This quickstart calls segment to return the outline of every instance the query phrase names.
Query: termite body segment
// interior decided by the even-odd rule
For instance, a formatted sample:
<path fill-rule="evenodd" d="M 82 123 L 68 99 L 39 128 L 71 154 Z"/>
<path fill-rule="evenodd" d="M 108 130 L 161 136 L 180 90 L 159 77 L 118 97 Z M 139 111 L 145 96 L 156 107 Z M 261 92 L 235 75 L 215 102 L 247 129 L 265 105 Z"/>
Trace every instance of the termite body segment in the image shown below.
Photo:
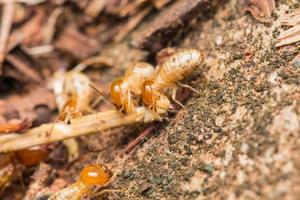
<path fill-rule="evenodd" d="M 162 94 L 162 90 L 168 88 L 173 88 L 172 99 L 177 103 L 181 105 L 175 98 L 176 94 L 176 84 L 181 81 L 185 78 L 202 64 L 203 60 L 203 55 L 199 50 L 193 49 L 183 49 L 170 56 L 162 65 L 158 66 L 158 70 L 155 76 L 151 79 L 144 82 L 142 92 L 142 98 L 143 102 L 147 105 L 153 110 L 157 112 L 165 112 L 170 107 L 170 103 L 165 95 Z"/>
<path fill-rule="evenodd" d="M 171 56 L 159 67 L 158 72 L 154 78 L 153 79 L 152 89 L 157 91 L 168 87 L 174 87 L 176 83 L 184 79 L 201 65 L 203 61 L 203 57 L 202 53 L 198 50 L 194 49 L 187 49 L 185 50 L 180 50 Z"/>
<path fill-rule="evenodd" d="M 124 112 L 128 113 L 133 111 L 136 107 L 137 105 L 137 101 L 139 101 L 135 98 L 140 95 L 142 91 L 142 86 L 144 81 L 152 78 L 155 72 L 154 67 L 151 65 L 147 63 L 142 62 L 138 62 L 127 69 L 127 70 L 124 77 L 119 78 L 112 82 L 111 87 L 111 98 L 117 109 Z"/>
<path fill-rule="evenodd" d="M 48 149 L 44 146 L 35 146 L 29 148 L 16 151 L 17 159 L 18 157 L 19 162 L 25 166 L 30 166 L 35 165 L 39 163 L 47 158 L 49 153 Z"/>
<path fill-rule="evenodd" d="M 93 164 L 95 165 L 85 166 L 81 172 L 78 180 L 73 184 L 53 194 L 48 200 L 81 200 L 85 195 L 89 195 L 91 192 L 91 187 L 94 186 L 103 186 L 108 184 L 112 175 L 110 171 L 108 171 L 104 166 L 97 164 Z"/>

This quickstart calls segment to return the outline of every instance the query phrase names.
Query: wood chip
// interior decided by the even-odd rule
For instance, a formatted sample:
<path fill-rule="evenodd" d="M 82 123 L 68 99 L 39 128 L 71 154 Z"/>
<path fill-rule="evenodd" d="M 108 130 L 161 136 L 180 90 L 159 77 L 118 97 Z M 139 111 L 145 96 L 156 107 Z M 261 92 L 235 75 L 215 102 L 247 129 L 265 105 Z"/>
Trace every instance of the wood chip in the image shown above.
<path fill-rule="evenodd" d="M 291 26 L 292 27 L 284 31 L 279 35 L 277 39 L 277 44 L 274 46 L 278 47 L 295 43 L 300 41 L 300 9 L 296 9 L 291 13 L 285 15 L 280 19 L 281 25 L 287 26 Z"/>
<path fill-rule="evenodd" d="M 152 11 L 152 7 L 147 7 L 141 11 L 134 16 L 129 18 L 129 20 L 123 25 L 119 28 L 120 31 L 118 33 L 115 37 L 114 40 L 115 42 L 119 42 L 123 40 L 140 22 Z"/>
<path fill-rule="evenodd" d="M 9 38 L 8 44 L 6 52 L 8 53 L 9 52 L 18 45 L 22 43 L 27 40 L 32 39 L 33 36 L 40 31 L 42 22 L 44 15 L 42 11 L 41 10 L 37 10 L 36 14 L 26 23 L 19 28 L 13 31 Z"/>
<path fill-rule="evenodd" d="M 97 17 L 102 11 L 105 7 L 108 1 L 104 0 L 92 0 L 87 7 L 86 7 L 84 12 L 88 15 L 93 18 Z"/>
<path fill-rule="evenodd" d="M 35 196 L 47 186 L 47 181 L 51 172 L 52 172 L 52 168 L 50 165 L 43 163 L 41 163 L 35 172 L 32 177 L 33 181 L 29 186 L 29 187 L 23 200 L 30 200 L 35 199 Z"/>
<path fill-rule="evenodd" d="M 250 12 L 254 18 L 260 22 L 270 22 L 271 15 L 273 11 L 275 8 L 275 1 L 273 0 L 243 0 L 242 3 L 243 9 Z"/>
<path fill-rule="evenodd" d="M 174 0 L 151 0 L 152 3 L 156 9 L 160 9 L 172 1 Z"/>
<path fill-rule="evenodd" d="M 206 8 L 209 4 L 206 0 L 188 0 L 184 1 L 177 1 L 164 10 L 158 13 L 156 17 L 152 20 L 145 24 L 140 28 L 132 34 L 132 40 L 131 44 L 135 47 L 145 49 L 154 52 L 158 51 L 164 47 L 172 38 L 180 28 L 180 27 L 185 25 L 192 19 L 197 16 L 202 8 Z"/>
<path fill-rule="evenodd" d="M 60 35 L 54 45 L 56 48 L 62 51 L 70 54 L 76 58 L 79 59 L 85 59 L 93 55 L 99 51 L 99 46 L 98 41 L 81 33 L 78 30 L 75 26 L 71 25 L 69 25 Z"/>
<path fill-rule="evenodd" d="M 7 56 L 7 60 L 23 74 L 30 79 L 36 82 L 41 82 L 42 79 L 41 78 L 38 72 L 36 71 L 25 62 L 20 59 L 20 58 L 15 55 L 10 54 L 10 55 Z"/>

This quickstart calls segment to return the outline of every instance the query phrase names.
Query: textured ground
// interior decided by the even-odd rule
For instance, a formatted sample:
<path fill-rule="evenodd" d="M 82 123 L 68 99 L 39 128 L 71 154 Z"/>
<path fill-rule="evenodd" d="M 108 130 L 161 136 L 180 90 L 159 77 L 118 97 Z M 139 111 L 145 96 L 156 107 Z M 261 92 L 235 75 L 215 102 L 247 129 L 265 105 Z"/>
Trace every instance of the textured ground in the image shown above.
<path fill-rule="evenodd" d="M 121 199 L 252 199 L 297 199 L 300 195 L 300 141 L 299 137 L 300 127 L 299 123 L 300 103 L 299 99 L 300 69 L 292 60 L 299 52 L 299 43 L 292 46 L 280 49 L 274 49 L 275 38 L 281 30 L 276 18 L 289 8 L 284 1 L 280 1 L 274 15 L 272 24 L 260 24 L 249 15 L 242 15 L 234 0 L 217 10 L 212 19 L 207 20 L 201 19 L 190 25 L 190 31 L 180 46 L 200 48 L 205 52 L 207 58 L 204 67 L 194 74 L 194 80 L 191 84 L 201 91 L 201 95 L 196 95 L 187 102 L 187 109 L 181 111 L 168 122 L 163 122 L 161 128 L 126 160 L 123 173 L 116 180 L 113 187 L 126 190 L 118 194 Z M 112 199 L 118 198 L 111 195 Z"/>
<path fill-rule="evenodd" d="M 206 11 L 199 12 L 197 17 L 189 21 L 187 27 L 181 27 L 181 21 L 176 24 L 177 34 L 170 36 L 164 41 L 159 40 L 152 43 L 151 38 L 145 42 L 136 36 L 142 33 L 148 35 L 148 31 L 139 31 L 149 25 L 146 21 L 122 43 L 103 46 L 102 55 L 112 57 L 115 68 L 101 71 L 101 77 L 92 70 L 86 73 L 102 88 L 108 88 L 103 85 L 121 74 L 129 63 L 138 60 L 145 60 L 154 63 L 153 54 L 147 55 L 158 48 L 169 46 L 197 48 L 201 49 L 206 57 L 204 65 L 189 78 L 190 84 L 201 92 L 194 95 L 185 103 L 186 107 L 159 124 L 159 128 L 128 155 L 123 154 L 125 147 L 148 125 L 134 125 L 80 138 L 80 158 L 75 162 L 66 164 L 66 151 L 62 145 L 57 146 L 48 162 L 51 167 L 46 185 L 60 187 L 75 180 L 84 164 L 96 162 L 98 156 L 101 162 L 112 164 L 114 171 L 120 171 L 109 189 L 119 190 L 108 194 L 107 199 L 139 200 L 144 199 L 180 200 L 203 199 L 297 199 L 300 195 L 300 60 L 293 60 L 300 52 L 300 43 L 281 48 L 275 48 L 276 37 L 284 30 L 277 20 L 285 11 L 300 6 L 298 0 L 284 0 L 276 1 L 276 9 L 269 24 L 259 23 L 249 13 L 245 14 L 238 4 L 238 0 L 230 0 L 223 4 L 219 1 Z M 5 199 L 11 199 L 10 194 L 19 191 L 17 200 L 23 196 L 19 182 L 13 184 L 5 193 Z M 138 45 L 143 43 L 148 51 L 143 52 L 129 45 Z M 32 180 L 25 173 L 25 186 Z M 200 0 L 189 6 L 201 5 L 205 1 Z M 158 35 L 162 36 L 165 29 L 159 29 Z M 155 27 L 149 29 L 155 32 Z M 152 17 L 148 17 L 150 24 Z"/>

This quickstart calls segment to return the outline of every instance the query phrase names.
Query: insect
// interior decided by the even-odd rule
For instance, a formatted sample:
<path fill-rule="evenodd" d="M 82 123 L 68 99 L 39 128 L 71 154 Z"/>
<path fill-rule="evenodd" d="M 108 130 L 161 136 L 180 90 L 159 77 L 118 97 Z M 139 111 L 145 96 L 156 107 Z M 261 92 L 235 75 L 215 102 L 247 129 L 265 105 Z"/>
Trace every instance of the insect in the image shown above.
<path fill-rule="evenodd" d="M 158 67 L 156 75 L 151 79 L 147 80 L 143 83 L 142 90 L 142 97 L 143 103 L 153 110 L 159 114 L 165 113 L 170 107 L 170 102 L 166 96 L 161 92 L 164 89 L 169 88 L 173 88 L 172 95 L 172 100 L 181 106 L 184 107 L 180 102 L 176 100 L 176 93 L 177 89 L 176 84 L 181 81 L 189 74 L 199 67 L 203 61 L 203 57 L 202 53 L 198 50 L 194 49 L 182 49 L 172 55 L 167 59 Z M 188 85 L 179 83 L 182 87 L 186 87 L 198 93 L 198 91 Z"/>
<path fill-rule="evenodd" d="M 37 146 L 33 147 L 17 151 L 15 153 L 3 154 L 0 157 L 0 193 L 15 180 L 22 177 L 22 173 L 28 165 L 29 166 L 35 165 L 37 164 L 43 160 L 48 157 L 48 153 L 49 153 L 46 147 L 44 146 Z"/>
<path fill-rule="evenodd" d="M 112 101 L 118 110 L 123 112 L 128 113 L 132 112 L 137 105 L 138 101 L 139 100 L 135 97 L 139 97 L 142 91 L 142 86 L 144 81 L 152 77 L 155 73 L 154 67 L 151 65 L 147 63 L 143 62 L 138 62 L 130 67 L 126 72 L 124 77 L 119 78 L 112 82 L 110 92 Z"/>
<path fill-rule="evenodd" d="M 49 152 L 46 146 L 35 146 L 29 148 L 16 151 L 16 155 L 18 159 L 19 163 L 20 163 L 25 166 L 30 166 L 35 165 L 44 160 L 48 157 Z"/>
<path fill-rule="evenodd" d="M 0 133 L 7 133 L 18 132 L 23 130 L 27 128 L 31 125 L 31 122 L 27 119 L 26 119 L 22 120 L 22 121 L 18 123 L 14 123 L 2 124 L 0 126 Z"/>
<path fill-rule="evenodd" d="M 81 116 L 83 112 L 84 113 L 92 112 L 92 109 L 90 107 L 90 102 L 92 98 L 92 93 L 89 86 L 91 80 L 87 76 L 80 72 L 71 71 L 66 73 L 64 72 L 59 72 L 54 75 L 53 86 L 53 90 L 56 98 L 56 102 L 58 106 L 60 113 L 58 117 L 59 120 L 67 122 L 71 119 Z"/>
<path fill-rule="evenodd" d="M 105 186 L 110 183 L 112 176 L 112 172 L 109 170 L 103 165 L 97 164 L 92 164 L 94 165 L 89 165 L 84 167 L 81 172 L 79 178 L 76 182 L 69 186 L 57 192 L 50 196 L 51 197 L 47 200 L 78 200 L 82 199 L 83 196 L 91 194 L 91 190 L 93 186 Z"/>
<path fill-rule="evenodd" d="M 69 72 L 59 72 L 54 75 L 53 86 L 53 90 L 56 98 L 56 102 L 58 106 L 59 114 L 55 121 L 62 121 L 65 123 L 69 123 L 71 119 L 77 118 L 87 113 L 93 112 L 90 106 L 90 103 L 93 96 L 89 85 L 91 81 L 87 76 L 80 72 L 76 71 L 71 71 Z M 76 139 L 70 139 L 68 140 L 64 140 L 63 142 L 66 147 L 68 151 L 68 159 L 70 162 L 78 158 L 79 154 L 79 147 Z M 48 135 L 51 136 L 54 126 L 53 125 Z"/>

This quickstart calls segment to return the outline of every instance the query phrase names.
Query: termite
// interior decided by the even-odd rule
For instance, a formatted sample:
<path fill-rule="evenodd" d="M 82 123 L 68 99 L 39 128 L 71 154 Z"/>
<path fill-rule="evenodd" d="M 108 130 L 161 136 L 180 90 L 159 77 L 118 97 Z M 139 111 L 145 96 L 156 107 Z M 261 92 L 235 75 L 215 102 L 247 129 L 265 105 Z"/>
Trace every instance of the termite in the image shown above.
<path fill-rule="evenodd" d="M 35 165 L 44 160 L 48 157 L 49 152 L 46 146 L 36 146 L 16 151 L 16 155 L 18 159 L 19 163 L 25 166 L 30 166 Z"/>
<path fill-rule="evenodd" d="M 54 75 L 53 85 L 53 89 L 60 114 L 59 115 L 59 119 L 66 122 L 73 118 L 80 117 L 82 113 L 86 113 L 91 112 L 90 103 L 92 97 L 92 93 L 89 86 L 91 80 L 87 76 L 80 72 L 71 71 L 66 73 L 64 72 L 59 72 Z"/>
<path fill-rule="evenodd" d="M 86 75 L 80 72 L 74 71 L 67 72 L 58 72 L 54 75 L 53 86 L 53 90 L 56 98 L 56 102 L 58 106 L 59 113 L 55 121 L 62 121 L 65 123 L 69 123 L 72 119 L 77 118 L 83 115 L 88 113 L 93 112 L 90 106 L 90 103 L 93 96 L 89 85 L 91 81 Z M 79 154 L 79 147 L 77 141 L 74 139 L 69 139 L 69 140 L 62 141 L 67 148 L 69 154 L 68 159 L 70 162 L 78 158 Z M 48 134 L 50 138 L 54 127 L 54 124 Z"/>
<path fill-rule="evenodd" d="M 135 98 L 140 96 L 142 92 L 142 86 L 144 81 L 150 78 L 154 75 L 155 71 L 153 66 L 147 63 L 143 62 L 138 62 L 127 69 L 127 70 L 124 77 L 119 78 L 112 82 L 110 92 L 112 101 L 118 110 L 127 113 L 133 112 L 136 107 L 139 100 Z"/>
<path fill-rule="evenodd" d="M 36 146 L 34 147 L 33 147 L 17 151 L 15 153 L 5 154 L 1 155 L 0 160 L 1 160 L 0 169 L 0 193 L 15 180 L 19 177 L 21 180 L 22 174 L 26 167 L 35 165 L 39 163 L 47 158 L 49 153 L 46 147 L 44 146 Z"/>
<path fill-rule="evenodd" d="M 93 186 L 104 186 L 108 185 L 111 181 L 112 175 L 112 173 L 106 166 L 98 164 L 94 164 L 92 165 L 88 165 L 83 168 L 77 181 L 71 185 L 55 193 L 48 198 L 48 200 L 80 200 L 86 195 L 90 195 Z"/>
<path fill-rule="evenodd" d="M 22 122 L 14 123 L 0 124 L 0 133 L 6 133 L 19 132 L 29 127 L 30 127 L 31 123 L 28 119 L 23 119 L 25 120 L 20 121 Z"/>
<path fill-rule="evenodd" d="M 142 97 L 143 103 L 149 107 L 150 109 L 155 111 L 159 114 L 165 113 L 170 107 L 170 102 L 166 96 L 160 92 L 164 89 L 168 88 L 172 88 L 172 100 L 181 106 L 184 107 L 180 102 L 176 100 L 176 93 L 177 89 L 176 84 L 186 87 L 198 93 L 198 91 L 188 85 L 179 83 L 181 81 L 201 65 L 204 59 L 202 54 L 199 50 L 193 49 L 182 49 L 172 55 L 167 59 L 158 67 L 156 75 L 151 79 L 144 82 L 142 88 Z"/>

